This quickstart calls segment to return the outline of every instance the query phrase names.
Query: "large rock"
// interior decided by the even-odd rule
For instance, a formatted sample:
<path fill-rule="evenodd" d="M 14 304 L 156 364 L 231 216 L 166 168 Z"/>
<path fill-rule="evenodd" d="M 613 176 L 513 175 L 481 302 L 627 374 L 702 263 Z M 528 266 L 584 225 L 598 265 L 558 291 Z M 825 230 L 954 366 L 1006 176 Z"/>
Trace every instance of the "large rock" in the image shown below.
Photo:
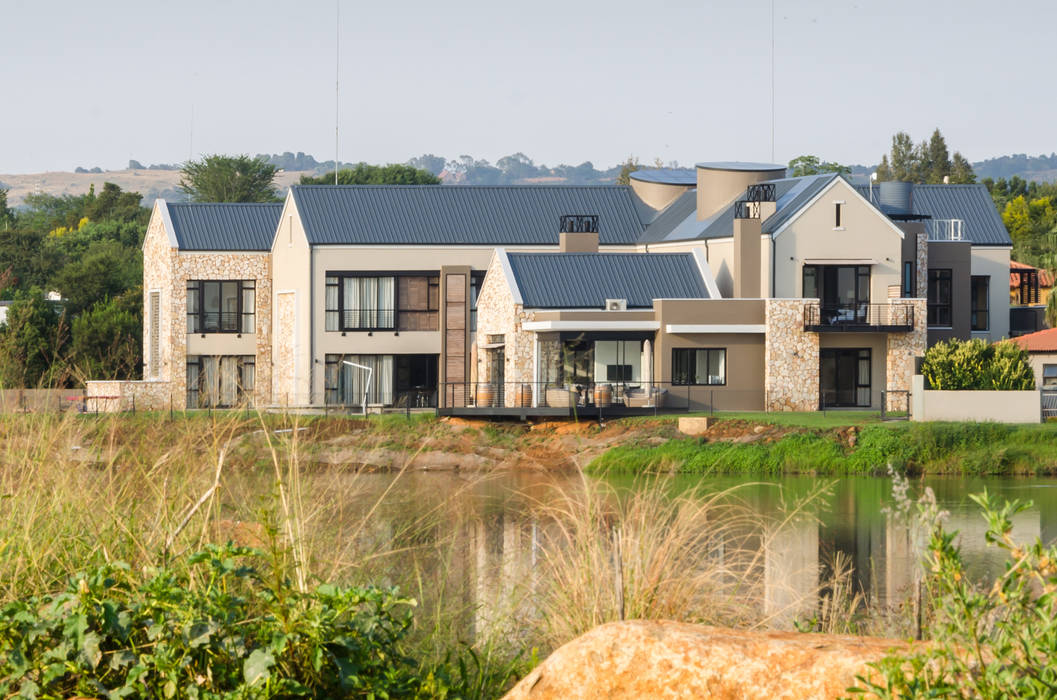
<path fill-rule="evenodd" d="M 894 648 L 906 648 L 906 644 L 895 640 L 847 636 L 774 632 L 750 632 L 664 621 L 633 621 L 604 624 L 558 649 L 508 693 L 505 700 L 564 700 L 574 698 L 698 698 L 704 700 L 834 698 L 847 695 L 846 689 L 855 683 L 856 674 L 867 675 L 866 663 L 877 660 Z"/>

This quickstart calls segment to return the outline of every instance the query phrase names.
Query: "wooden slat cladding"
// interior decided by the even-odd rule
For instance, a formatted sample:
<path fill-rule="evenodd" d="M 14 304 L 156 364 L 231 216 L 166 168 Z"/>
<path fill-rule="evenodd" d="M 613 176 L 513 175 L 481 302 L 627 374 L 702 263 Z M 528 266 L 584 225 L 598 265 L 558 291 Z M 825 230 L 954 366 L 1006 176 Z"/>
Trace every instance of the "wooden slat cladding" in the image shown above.
<path fill-rule="evenodd" d="M 398 280 L 397 297 L 398 301 L 397 330 L 406 331 L 439 331 L 439 277 L 409 276 L 400 276 Z"/>
<path fill-rule="evenodd" d="M 467 303 L 466 293 L 467 279 L 466 274 L 445 274 L 444 342 L 445 354 L 444 366 L 446 383 L 458 383 L 467 381 L 466 363 Z M 462 405 L 465 401 L 460 391 L 454 391 L 452 396 L 446 397 L 448 401 L 454 405 Z"/>

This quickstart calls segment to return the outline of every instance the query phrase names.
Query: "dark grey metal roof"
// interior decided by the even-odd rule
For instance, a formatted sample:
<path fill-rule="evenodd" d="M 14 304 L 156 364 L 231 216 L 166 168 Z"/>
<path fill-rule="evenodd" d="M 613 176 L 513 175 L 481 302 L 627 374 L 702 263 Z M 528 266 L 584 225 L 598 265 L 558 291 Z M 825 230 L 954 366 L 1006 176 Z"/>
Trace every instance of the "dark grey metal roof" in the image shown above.
<path fill-rule="evenodd" d="M 695 167 L 704 169 L 717 170 L 740 171 L 775 171 L 780 170 L 784 173 L 786 169 L 785 165 L 769 163 L 755 162 L 725 161 L 715 161 L 713 162 L 703 162 L 697 163 Z"/>
<path fill-rule="evenodd" d="M 526 308 L 604 308 L 606 299 L 626 299 L 628 308 L 652 308 L 654 298 L 709 298 L 709 294 L 694 256 L 688 253 L 649 254 L 635 253 L 509 253 L 510 265 Z"/>
<path fill-rule="evenodd" d="M 963 237 L 974 245 L 991 246 L 1010 246 L 1012 242 L 992 199 L 985 186 L 980 184 L 956 185 L 930 185 L 914 184 L 912 192 L 912 213 L 930 216 L 934 219 L 960 219 L 964 222 Z M 879 186 L 859 185 L 857 190 L 876 205 L 880 203 Z"/>
<path fill-rule="evenodd" d="M 294 186 L 291 190 L 310 245 L 338 244 L 529 245 L 557 245 L 559 237 L 559 216 L 569 214 L 599 215 L 599 242 L 604 245 L 633 245 L 655 211 L 644 206 L 628 186 L 369 186 Z"/>
<path fill-rule="evenodd" d="M 841 176 L 834 174 L 820 174 L 780 180 L 776 182 L 777 207 L 775 212 L 762 223 L 762 233 L 773 233 L 799 212 L 802 208 L 835 179 Z"/>
<path fill-rule="evenodd" d="M 180 204 L 166 203 L 179 249 L 191 251 L 266 251 L 270 250 L 282 210 L 282 204 L 238 203 L 186 203 Z"/>
<path fill-rule="evenodd" d="M 689 168 L 644 168 L 631 172 L 629 177 L 634 180 L 652 183 L 687 186 L 695 186 L 697 182 L 696 170 Z"/>

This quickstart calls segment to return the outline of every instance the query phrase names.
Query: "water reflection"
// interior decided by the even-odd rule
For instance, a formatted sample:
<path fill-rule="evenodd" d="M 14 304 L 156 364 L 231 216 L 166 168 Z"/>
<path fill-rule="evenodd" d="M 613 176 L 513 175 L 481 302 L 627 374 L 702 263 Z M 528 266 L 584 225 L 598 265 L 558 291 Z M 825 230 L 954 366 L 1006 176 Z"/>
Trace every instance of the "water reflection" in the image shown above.
<path fill-rule="evenodd" d="M 351 558 L 372 549 L 398 552 L 387 559 L 393 580 L 408 580 L 394 572 L 413 569 L 419 581 L 428 581 L 416 591 L 426 605 L 461 601 L 457 624 L 470 636 L 483 629 L 516 635 L 519 616 L 534 613 L 525 607 L 526 596 L 536 585 L 542 544 L 555 524 L 540 516 L 539 506 L 553 500 L 558 492 L 572 493 L 585 487 L 579 474 L 507 472 L 478 478 L 445 473 L 329 475 L 340 491 L 344 479 L 357 484 L 344 508 L 360 513 L 372 508 L 369 526 L 342 535 Z M 797 476 L 765 480 L 723 477 L 706 479 L 703 485 L 712 491 L 737 487 L 736 497 L 757 516 L 755 524 L 740 528 L 740 543 L 756 541 L 761 559 L 745 566 L 758 566 L 758 584 L 745 591 L 772 626 L 789 627 L 794 618 L 809 617 L 816 606 L 819 587 L 837 553 L 853 565 L 852 583 L 878 607 L 898 606 L 918 585 L 922 535 L 886 508 L 892 505 L 892 481 L 886 478 L 854 477 L 826 480 Z M 1034 501 L 1034 506 L 1014 519 L 1017 540 L 1057 540 L 1057 479 L 931 478 L 911 481 L 911 498 L 930 486 L 941 509 L 948 512 L 947 527 L 961 532 L 960 542 L 971 577 L 992 576 L 1002 570 L 1002 553 L 984 543 L 986 523 L 969 495 L 986 489 L 1003 497 Z M 619 490 L 659 487 L 678 494 L 702 483 L 701 477 L 666 477 L 650 484 L 625 478 L 609 482 Z M 820 480 L 831 486 L 799 513 L 793 505 L 819 489 Z M 424 542 L 449 545 L 415 549 Z M 719 546 L 714 555 L 721 560 L 725 555 Z M 611 577 L 611 572 L 599 570 L 598 577 Z M 607 579 L 599 587 L 613 586 Z"/>

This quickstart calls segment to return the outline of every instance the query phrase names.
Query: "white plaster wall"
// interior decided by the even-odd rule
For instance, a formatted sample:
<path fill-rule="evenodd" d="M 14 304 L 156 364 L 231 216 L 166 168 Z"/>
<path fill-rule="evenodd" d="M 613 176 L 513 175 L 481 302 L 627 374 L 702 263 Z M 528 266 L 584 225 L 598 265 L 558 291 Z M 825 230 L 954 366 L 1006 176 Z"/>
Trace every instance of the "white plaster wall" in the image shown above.
<path fill-rule="evenodd" d="M 949 391 L 923 390 L 923 376 L 915 374 L 912 421 L 959 421 L 1013 423 L 1041 423 L 1041 399 L 1039 391 Z"/>
<path fill-rule="evenodd" d="M 799 298 L 803 296 L 802 283 L 802 269 L 806 260 L 874 259 L 877 263 L 871 266 L 871 303 L 882 303 L 888 299 L 888 285 L 899 285 L 901 281 L 901 259 L 903 234 L 882 214 L 864 200 L 843 180 L 838 180 L 775 237 L 774 249 L 775 285 L 773 296 L 777 298 Z M 842 230 L 834 230 L 834 204 L 837 200 L 844 202 L 842 210 Z"/>
<path fill-rule="evenodd" d="M 307 350 L 310 346 L 310 294 L 311 252 L 292 196 L 288 194 L 272 248 L 274 308 L 280 309 L 280 296 L 284 315 L 277 314 L 273 343 L 273 356 L 277 371 L 273 373 L 273 397 L 289 397 L 290 402 L 296 404 L 308 403 L 310 394 L 309 379 L 312 359 Z"/>
<path fill-rule="evenodd" d="M 1008 285 L 1010 258 L 1010 248 L 1001 248 L 974 246 L 971 251 L 970 266 L 972 276 L 989 276 L 989 305 L 990 327 L 988 332 L 974 332 L 972 337 L 980 337 L 993 342 L 1009 336 L 1009 289 Z"/>

